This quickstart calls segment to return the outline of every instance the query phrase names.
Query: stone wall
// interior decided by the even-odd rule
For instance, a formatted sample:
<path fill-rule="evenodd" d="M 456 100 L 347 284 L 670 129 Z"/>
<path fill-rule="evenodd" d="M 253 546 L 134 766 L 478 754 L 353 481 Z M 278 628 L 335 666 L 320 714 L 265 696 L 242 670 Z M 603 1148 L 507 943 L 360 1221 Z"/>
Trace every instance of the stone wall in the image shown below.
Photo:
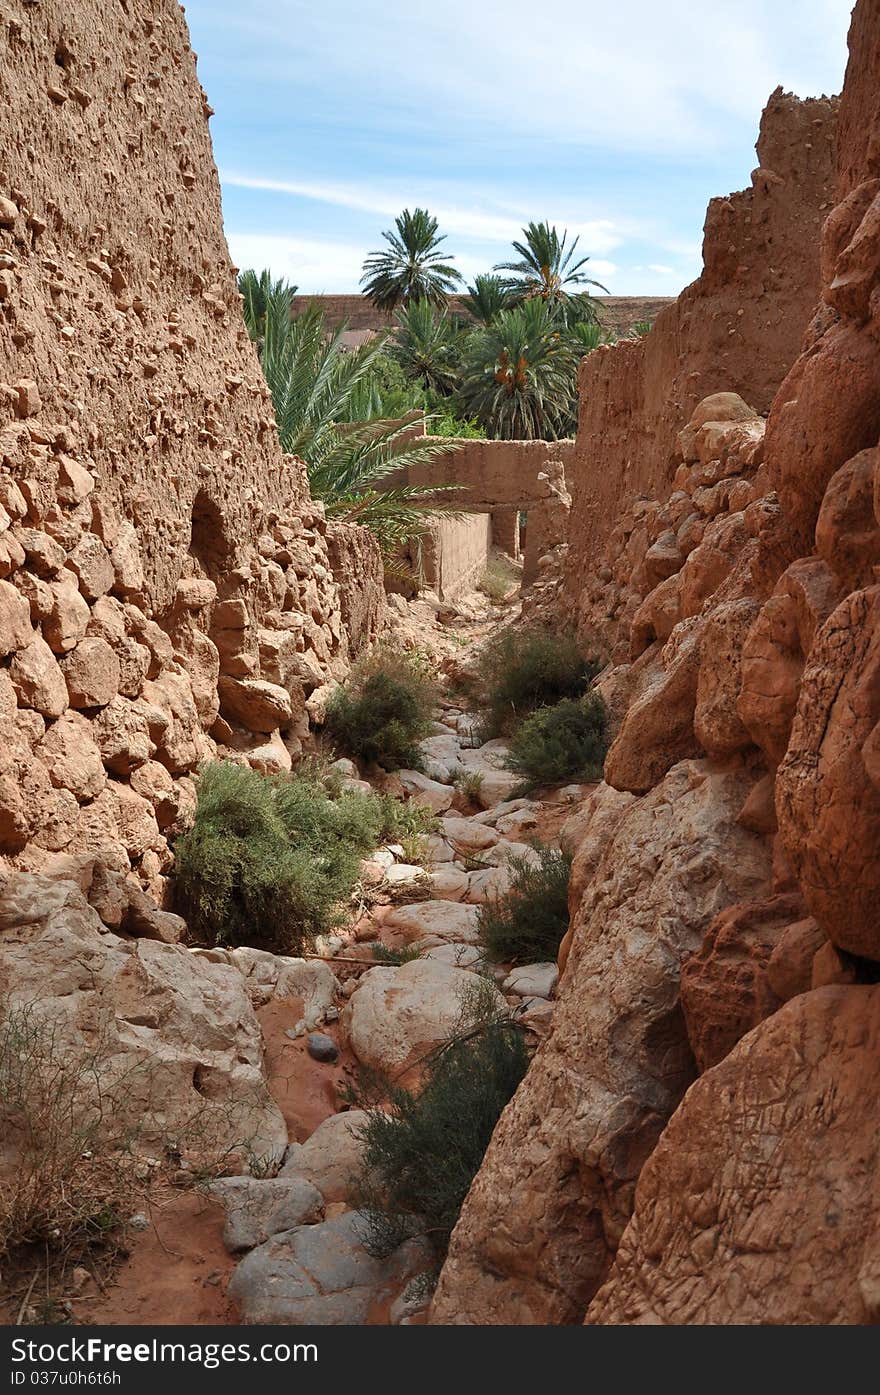
<path fill-rule="evenodd" d="M 702 275 L 659 315 L 649 336 L 595 351 L 582 360 L 579 379 L 580 413 L 576 450 L 567 476 L 572 495 L 571 540 L 566 591 L 571 608 L 576 610 L 583 574 L 594 566 L 611 528 L 639 495 L 662 500 L 671 492 L 675 436 L 699 400 L 718 390 L 734 390 L 759 413 L 766 413 L 780 383 L 796 356 L 819 294 L 819 232 L 833 201 L 833 169 L 837 105 L 835 99 L 800 100 L 777 89 L 763 113 L 757 148 L 758 164 L 749 189 L 709 203 L 704 231 Z"/>
<path fill-rule="evenodd" d="M 306 699 L 376 632 L 382 596 L 375 544 L 357 530 L 333 533 L 334 561 L 346 577 L 344 598 L 331 573 L 323 509 L 310 500 L 302 466 L 279 451 L 268 393 L 246 333 L 222 227 L 220 195 L 208 130 L 210 109 L 198 82 L 181 9 L 173 0 L 85 0 L 80 4 L 9 0 L 0 17 L 0 566 L 0 723 L 0 853 L 9 865 L 33 866 L 102 848 L 161 895 L 169 838 L 193 809 L 192 771 L 218 751 L 267 769 L 289 769 L 307 731 Z"/>

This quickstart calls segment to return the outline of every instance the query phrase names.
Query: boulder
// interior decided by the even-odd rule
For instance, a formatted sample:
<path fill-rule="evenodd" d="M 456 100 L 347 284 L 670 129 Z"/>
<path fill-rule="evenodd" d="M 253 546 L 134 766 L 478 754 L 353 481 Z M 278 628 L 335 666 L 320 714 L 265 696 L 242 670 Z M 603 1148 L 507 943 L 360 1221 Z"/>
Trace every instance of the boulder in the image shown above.
<path fill-rule="evenodd" d="M 91 724 L 77 712 L 68 711 L 52 724 L 35 749 L 35 753 L 46 767 L 53 786 L 71 791 L 80 802 L 95 798 L 105 786 L 106 776 L 100 749 L 91 736 Z"/>
<path fill-rule="evenodd" d="M 680 964 L 700 947 L 707 925 L 725 906 L 762 895 L 770 875 L 769 854 L 763 843 L 735 822 L 750 779 L 740 771 L 718 771 L 703 762 L 681 762 L 647 796 L 629 803 L 607 841 L 574 915 L 571 948 L 551 1032 L 499 1122 L 459 1218 L 435 1296 L 432 1323 L 559 1323 L 580 1321 L 609 1264 L 630 1215 L 638 1173 L 693 1078 L 694 1065 L 680 1009 Z"/>
<path fill-rule="evenodd" d="M 478 936 L 478 923 L 479 913 L 477 907 L 440 899 L 413 903 L 397 907 L 385 917 L 384 923 L 386 927 L 395 931 L 408 943 L 414 943 L 427 936 L 432 936 L 439 941 L 458 943 L 476 943 Z"/>
<path fill-rule="evenodd" d="M 251 731 L 269 733 L 290 725 L 294 715 L 289 692 L 279 686 L 259 679 L 242 679 L 221 675 L 219 680 L 220 710 L 223 716 Z"/>
<path fill-rule="evenodd" d="M 9 674 L 20 705 L 34 709 L 49 719 L 58 718 L 68 707 L 68 691 L 64 676 L 55 657 L 41 635 L 35 635 L 26 647 L 18 649 L 14 654 L 9 669 Z"/>
<path fill-rule="evenodd" d="M 880 586 L 849 594 L 819 632 L 806 665 L 790 741 L 776 782 L 776 809 L 784 852 L 798 879 L 808 911 L 835 945 L 858 955 L 880 960 L 880 922 L 876 913 L 880 891 Z"/>
<path fill-rule="evenodd" d="M 120 666 L 115 650 L 101 637 L 87 637 L 82 639 L 60 664 L 65 678 L 70 705 L 75 708 L 105 707 L 118 693 L 120 681 Z"/>
<path fill-rule="evenodd" d="M 692 1086 L 641 1173 L 632 1220 L 623 1235 L 612 1270 L 587 1311 L 587 1323 L 609 1325 L 842 1325 L 876 1323 L 880 1310 L 880 1219 L 876 1212 L 880 1137 L 870 1102 L 880 1084 L 880 987 L 830 987 L 800 995 L 745 1036 L 723 1061 Z"/>
<path fill-rule="evenodd" d="M 395 1075 L 409 1068 L 454 1034 L 467 1012 L 468 996 L 481 990 L 491 997 L 500 1012 L 506 1010 L 503 998 L 475 974 L 428 959 L 418 959 L 393 968 L 379 967 L 367 971 L 343 1012 L 342 1023 L 352 1049 L 362 1064 Z"/>
<path fill-rule="evenodd" d="M 726 908 L 713 921 L 699 950 L 683 963 L 681 974 L 681 1000 L 690 1043 L 699 1069 L 703 1071 L 718 1063 L 745 1033 L 776 1010 L 782 1002 L 773 989 L 769 974 L 769 961 L 786 928 L 796 920 L 802 907 L 798 894 L 787 893 L 764 900 Z"/>
<path fill-rule="evenodd" d="M 514 994 L 521 997 L 549 999 L 553 995 L 559 976 L 559 971 L 555 962 L 542 962 L 516 967 L 505 979 L 501 987 L 505 994 Z"/>
<path fill-rule="evenodd" d="M 265 1242 L 274 1235 L 301 1225 L 319 1223 L 324 1217 L 324 1200 L 316 1187 L 302 1178 L 288 1178 L 281 1176 L 270 1179 L 258 1179 L 248 1176 L 220 1177 L 209 1184 L 207 1191 L 222 1203 L 227 1213 L 222 1240 L 231 1254 L 246 1252 Z"/>
<path fill-rule="evenodd" d="M 302 1179 L 315 1186 L 327 1204 L 352 1201 L 355 1194 L 355 1184 L 362 1165 L 364 1145 L 360 1135 L 368 1119 L 367 1111 L 355 1109 L 331 1115 L 318 1126 L 304 1143 L 292 1143 L 287 1152 L 280 1176 L 285 1179 Z"/>
<path fill-rule="evenodd" d="M 453 790 L 449 785 L 429 778 L 418 771 L 400 770 L 397 775 L 407 795 L 415 802 L 426 806 L 436 814 L 443 814 L 449 809 L 453 798 Z"/>
<path fill-rule="evenodd" d="M 281 1160 L 287 1142 L 286 1125 L 268 1090 L 263 1069 L 263 1038 L 239 974 L 226 964 L 212 963 L 178 945 L 122 939 L 106 929 L 76 883 L 20 872 L 9 879 L 0 896 L 0 973 L 8 1009 L 28 1011 L 37 1027 L 43 1027 L 67 1062 L 94 1057 L 97 1042 L 101 1059 L 97 1075 L 85 1073 L 108 1091 L 110 1080 L 124 1081 L 124 1089 L 111 1089 L 116 1122 L 130 1120 L 134 1147 L 155 1154 L 170 1144 L 183 1144 L 190 1159 L 210 1162 L 227 1152 L 244 1166 L 252 1156 Z"/>
<path fill-rule="evenodd" d="M 315 1225 L 302 1226 L 280 1233 L 250 1252 L 238 1265 L 228 1285 L 228 1293 L 239 1302 L 243 1324 L 322 1325 L 364 1325 L 372 1313 L 393 1298 L 409 1278 L 430 1266 L 430 1256 L 425 1245 L 409 1240 L 384 1261 L 369 1257 L 362 1240 L 366 1222 L 359 1212 L 353 1211 Z"/>

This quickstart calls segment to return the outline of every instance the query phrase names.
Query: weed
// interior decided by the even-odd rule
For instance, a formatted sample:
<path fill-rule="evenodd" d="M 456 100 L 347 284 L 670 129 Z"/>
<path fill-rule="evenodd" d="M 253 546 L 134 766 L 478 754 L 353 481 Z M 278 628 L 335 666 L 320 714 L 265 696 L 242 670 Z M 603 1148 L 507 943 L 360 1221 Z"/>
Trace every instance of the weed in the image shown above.
<path fill-rule="evenodd" d="M 510 769 L 524 778 L 523 793 L 539 785 L 559 783 L 573 779 L 600 779 L 608 744 L 606 707 L 600 695 L 594 692 L 579 700 L 565 700 L 535 712 L 522 723 L 512 737 L 506 761 Z"/>
<path fill-rule="evenodd" d="M 478 911 L 478 930 L 481 943 L 488 957 L 494 961 L 528 963 L 554 960 L 569 923 L 568 888 L 572 860 L 570 854 L 535 844 L 537 859 L 523 855 L 510 857 L 508 864 L 511 874 L 507 892 L 483 902 Z"/>

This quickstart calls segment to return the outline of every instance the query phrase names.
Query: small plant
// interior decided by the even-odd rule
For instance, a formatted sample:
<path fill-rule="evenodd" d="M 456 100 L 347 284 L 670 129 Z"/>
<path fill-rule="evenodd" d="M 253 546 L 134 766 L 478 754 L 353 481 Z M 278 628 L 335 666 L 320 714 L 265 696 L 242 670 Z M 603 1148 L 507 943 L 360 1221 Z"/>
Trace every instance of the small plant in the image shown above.
<path fill-rule="evenodd" d="M 481 1162 L 498 1119 L 524 1075 L 528 1059 L 522 1030 L 508 1017 L 499 1015 L 485 985 L 475 978 L 475 991 L 463 998 L 461 1019 L 454 1035 L 428 1057 L 418 1093 L 395 1083 L 371 1081 L 363 1134 L 365 1145 L 360 1183 L 359 1206 L 364 1216 L 363 1241 L 374 1257 L 385 1257 L 407 1238 L 426 1237 L 442 1262 L 463 1202 Z"/>
<path fill-rule="evenodd" d="M 326 728 L 329 736 L 351 755 L 389 770 L 401 768 L 419 768 L 421 761 L 418 743 L 430 733 L 435 686 L 425 663 L 418 654 L 396 650 L 385 646 L 355 666 L 346 685 L 334 693 L 327 706 Z"/>
<path fill-rule="evenodd" d="M 478 584 L 478 589 L 484 594 L 495 604 L 500 604 L 505 601 L 514 582 L 519 579 L 519 575 L 510 563 L 499 557 L 493 557 L 489 562 Z"/>
<path fill-rule="evenodd" d="M 382 820 L 381 839 L 390 842 L 397 842 L 406 850 L 408 842 L 411 846 L 415 840 L 423 840 L 427 836 L 438 832 L 441 826 L 439 818 L 429 807 L 414 800 L 400 800 L 391 795 L 379 796 L 380 810 Z"/>
<path fill-rule="evenodd" d="M 40 1262 L 74 1263 L 93 1246 L 104 1247 L 128 1214 L 136 1184 L 136 1159 L 131 1147 L 136 1135 L 125 1102 L 132 1087 L 131 1072 L 119 1072 L 104 1034 L 99 1033 L 94 1043 L 78 1052 L 72 1051 L 58 1021 L 54 1022 L 34 1004 L 7 1005 L 0 1019 L 0 1131 L 16 1165 L 0 1178 L 0 1265 L 5 1269 L 11 1254 L 39 1245 Z"/>
<path fill-rule="evenodd" d="M 526 719 L 513 735 L 506 759 L 509 768 L 524 778 L 524 793 L 538 785 L 559 783 L 572 779 L 600 779 L 608 743 L 606 707 L 599 693 L 592 693 L 580 700 L 566 700 L 536 712 Z"/>
<path fill-rule="evenodd" d="M 219 762 L 205 766 L 198 781 L 198 803 L 193 827 L 176 843 L 175 894 L 195 941 L 209 944 L 245 944 L 279 953 L 298 953 L 336 921 L 338 904 L 349 895 L 357 877 L 360 857 L 380 841 L 389 815 L 382 799 L 349 792 L 332 799 L 324 785 L 308 776 L 268 778 L 246 767 Z"/>
<path fill-rule="evenodd" d="M 483 903 L 478 912 L 478 930 L 481 943 L 488 957 L 499 962 L 530 963 L 556 960 L 560 943 L 569 925 L 568 888 L 572 859 L 566 852 L 535 844 L 538 861 L 524 855 L 512 856 L 508 863 L 511 873 L 509 886 L 506 892 Z"/>
<path fill-rule="evenodd" d="M 379 941 L 371 946 L 373 957 L 378 964 L 388 966 L 399 966 L 419 958 L 422 952 L 414 944 L 395 949 L 385 945 Z"/>
<path fill-rule="evenodd" d="M 471 681 L 472 700 L 482 715 L 482 725 L 487 736 L 510 732 L 527 716 L 535 710 L 584 693 L 598 672 L 600 665 L 582 655 L 572 637 L 537 628 L 520 630 L 506 628 L 491 639 L 478 655 Z"/>
<path fill-rule="evenodd" d="M 463 770 L 456 775 L 454 782 L 456 787 L 463 797 L 474 803 L 478 803 L 484 779 L 482 772 L 471 770 Z"/>

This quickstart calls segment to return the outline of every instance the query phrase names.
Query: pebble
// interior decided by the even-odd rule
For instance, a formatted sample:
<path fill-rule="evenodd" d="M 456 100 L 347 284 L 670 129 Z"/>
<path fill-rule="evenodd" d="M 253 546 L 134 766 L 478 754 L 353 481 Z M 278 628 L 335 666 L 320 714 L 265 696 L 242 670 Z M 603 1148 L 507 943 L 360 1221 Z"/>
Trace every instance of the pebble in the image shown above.
<path fill-rule="evenodd" d="M 328 1063 L 334 1063 L 338 1060 L 339 1054 L 338 1046 L 332 1038 L 322 1033 L 312 1032 L 307 1036 L 307 1051 L 312 1058 L 318 1061 Z"/>

